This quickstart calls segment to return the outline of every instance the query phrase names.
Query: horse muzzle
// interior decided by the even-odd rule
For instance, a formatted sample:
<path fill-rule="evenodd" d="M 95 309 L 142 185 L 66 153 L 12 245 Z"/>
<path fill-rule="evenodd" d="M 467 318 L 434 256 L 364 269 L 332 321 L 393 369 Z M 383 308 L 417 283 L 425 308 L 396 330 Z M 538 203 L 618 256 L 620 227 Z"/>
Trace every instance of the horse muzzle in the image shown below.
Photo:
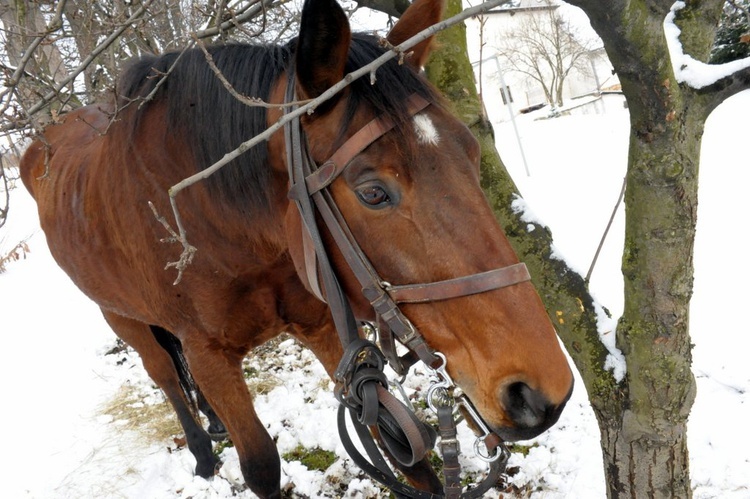
<path fill-rule="evenodd" d="M 560 403 L 551 403 L 544 394 L 521 381 L 510 384 L 501 391 L 500 398 L 501 404 L 506 416 L 506 420 L 511 424 L 492 428 L 504 440 L 508 441 L 527 440 L 538 436 L 556 423 L 572 393 L 573 387 L 572 382 L 569 392 Z"/>

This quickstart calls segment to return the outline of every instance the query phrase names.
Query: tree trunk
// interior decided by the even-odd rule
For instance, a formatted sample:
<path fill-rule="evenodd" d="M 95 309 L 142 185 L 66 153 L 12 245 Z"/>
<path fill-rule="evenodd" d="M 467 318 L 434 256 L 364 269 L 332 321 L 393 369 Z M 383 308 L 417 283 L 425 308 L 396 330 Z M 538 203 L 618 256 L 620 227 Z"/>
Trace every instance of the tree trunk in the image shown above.
<path fill-rule="evenodd" d="M 605 8 L 588 0 L 576 1 L 588 14 L 594 27 L 603 39 L 608 53 L 621 81 L 631 114 L 631 128 L 626 197 L 626 227 L 623 269 L 625 288 L 625 309 L 618 327 L 617 344 L 627 358 L 628 375 L 621 388 L 625 398 L 617 415 L 593 403 L 602 433 L 602 444 L 609 497 L 688 497 L 692 495 L 686 439 L 687 420 L 695 395 L 695 382 L 691 370 L 691 347 L 689 333 L 689 308 L 693 279 L 693 246 L 697 216 L 698 174 L 701 141 L 706 117 L 723 96 L 706 97 L 710 92 L 698 92 L 676 81 L 664 35 L 663 23 L 671 4 L 663 1 L 659 7 L 645 1 L 615 3 Z M 680 40 L 693 56 L 704 60 L 710 49 L 722 2 L 713 0 L 695 3 L 680 13 L 683 35 Z"/>
<path fill-rule="evenodd" d="M 695 382 L 690 368 L 691 360 L 688 316 L 693 276 L 692 256 L 696 222 L 699 148 L 704 122 L 692 119 L 685 109 L 650 134 L 634 128 L 631 134 L 626 196 L 626 239 L 623 260 L 625 291 L 625 308 L 618 327 L 618 345 L 627 359 L 628 375 L 623 387 L 626 396 L 621 410 L 617 416 L 594 404 L 601 431 L 609 497 L 629 497 L 646 493 L 653 497 L 691 497 L 686 433 L 687 418 L 695 396 Z M 657 104 L 638 101 L 637 106 Z M 640 114 L 631 107 L 634 115 Z"/>

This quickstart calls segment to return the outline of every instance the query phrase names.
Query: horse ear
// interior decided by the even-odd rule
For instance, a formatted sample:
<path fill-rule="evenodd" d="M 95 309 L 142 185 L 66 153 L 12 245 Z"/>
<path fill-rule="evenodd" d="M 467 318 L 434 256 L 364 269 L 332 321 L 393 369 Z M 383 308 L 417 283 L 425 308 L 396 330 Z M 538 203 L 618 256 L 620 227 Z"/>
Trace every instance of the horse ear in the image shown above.
<path fill-rule="evenodd" d="M 445 0 L 415 0 L 412 4 L 402 15 L 397 23 L 387 36 L 387 40 L 394 46 L 398 45 L 425 29 L 441 21 L 445 6 Z M 434 35 L 410 48 L 411 56 L 406 60 L 417 69 L 421 69 L 427 61 Z"/>
<path fill-rule="evenodd" d="M 315 98 L 343 78 L 351 37 L 349 22 L 343 10 L 335 0 L 306 0 L 302 10 L 301 23 L 296 52 L 296 67 L 297 79 L 304 98 Z"/>

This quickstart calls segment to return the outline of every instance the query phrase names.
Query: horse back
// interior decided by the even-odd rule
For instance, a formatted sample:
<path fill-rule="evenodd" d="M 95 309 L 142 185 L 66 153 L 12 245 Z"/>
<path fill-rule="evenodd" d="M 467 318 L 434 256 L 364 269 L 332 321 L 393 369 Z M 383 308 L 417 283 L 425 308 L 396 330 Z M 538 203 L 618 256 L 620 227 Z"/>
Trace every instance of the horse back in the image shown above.
<path fill-rule="evenodd" d="M 20 173 L 23 184 L 33 197 L 37 200 L 37 189 L 39 184 L 50 180 L 49 169 L 54 156 L 66 156 L 79 157 L 83 154 L 90 153 L 90 149 L 100 147 L 102 135 L 106 132 L 113 112 L 109 106 L 99 105 L 89 105 L 75 110 L 62 116 L 59 121 L 47 127 L 42 135 L 36 138 L 27 149 L 22 157 L 20 164 Z"/>

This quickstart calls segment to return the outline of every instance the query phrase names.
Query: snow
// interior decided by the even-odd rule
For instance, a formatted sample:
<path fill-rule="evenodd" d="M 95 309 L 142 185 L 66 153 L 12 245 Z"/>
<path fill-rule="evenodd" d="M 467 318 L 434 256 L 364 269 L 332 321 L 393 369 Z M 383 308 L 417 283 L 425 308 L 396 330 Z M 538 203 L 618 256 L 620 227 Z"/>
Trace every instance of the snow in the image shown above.
<path fill-rule="evenodd" d="M 39 228 L 33 202 L 22 187 L 12 191 L 10 222 L 0 232 L 0 247 L 4 250 L 28 236 L 31 252 L 25 261 L 12 263 L 0 279 L 0 330 L 4 343 L 0 351 L 0 389 L 4 396 L 0 422 L 5 431 L 3 443 L 7 453 L 2 475 L 3 498 L 203 498 L 254 497 L 243 486 L 236 454 L 231 447 L 223 451 L 220 475 L 208 481 L 193 476 L 194 459 L 170 439 L 152 440 L 102 410 L 124 386 L 136 391 L 143 410 L 162 400 L 133 354 L 103 355 L 114 345 L 114 337 L 94 304 L 81 294 L 53 262 Z M 708 120 L 702 151 L 699 224 L 695 250 L 695 290 L 690 313 L 698 394 L 687 426 L 695 498 L 750 498 L 750 433 L 745 430 L 750 416 L 750 371 L 745 355 L 750 348 L 750 327 L 742 312 L 747 309 L 750 268 L 746 263 L 744 221 L 750 214 L 750 202 L 744 189 L 750 180 L 743 123 L 750 109 L 750 92 L 744 92 L 717 108 Z M 553 228 L 556 253 L 585 275 L 618 196 L 626 168 L 628 112 L 609 106 L 607 114 L 576 115 L 536 121 L 524 114 L 517 122 L 532 176 L 526 175 L 513 129 L 494 115 L 498 147 L 534 217 Z M 335 429 L 335 402 L 321 366 L 296 343 L 286 340 L 277 345 L 279 363 L 274 366 L 255 356 L 249 361 L 270 385 L 257 399 L 257 410 L 283 454 L 301 445 L 332 451 L 339 459 L 325 472 L 311 471 L 297 461 L 282 462 L 282 485 L 292 497 L 387 497 L 370 479 L 358 472 L 346 456 Z M 576 389 L 558 424 L 533 442 L 527 457 L 515 453 L 510 464 L 521 468 L 512 480 L 526 498 L 605 498 L 598 429 L 579 376 Z M 607 339 L 614 337 L 615 320 L 622 312 L 622 278 L 619 271 L 625 218 L 620 207 L 591 278 L 591 293 L 613 316 L 601 328 Z M 407 381 L 405 390 L 413 394 L 426 375 L 419 367 L 420 373 Z M 472 449 L 471 435 L 462 427 L 462 449 Z M 482 463 L 475 459 L 463 462 L 469 471 L 483 470 Z"/>
<path fill-rule="evenodd" d="M 682 45 L 679 39 L 681 32 L 680 28 L 675 24 L 676 13 L 687 5 L 682 1 L 677 1 L 672 6 L 664 21 L 664 30 L 674 74 L 678 83 L 687 83 L 691 88 L 699 89 L 712 84 L 736 72 L 750 67 L 750 57 L 721 64 L 709 64 L 699 61 L 684 53 Z"/>

